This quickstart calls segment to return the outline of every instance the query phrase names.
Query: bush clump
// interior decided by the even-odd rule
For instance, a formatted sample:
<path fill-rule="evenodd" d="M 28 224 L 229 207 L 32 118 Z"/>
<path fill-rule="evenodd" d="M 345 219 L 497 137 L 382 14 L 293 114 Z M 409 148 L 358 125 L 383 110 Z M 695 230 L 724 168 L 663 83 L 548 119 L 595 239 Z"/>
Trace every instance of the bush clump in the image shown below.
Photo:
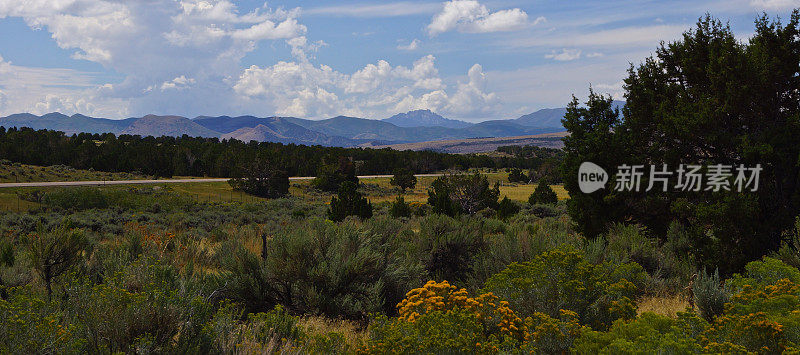
<path fill-rule="evenodd" d="M 506 196 L 502 199 L 498 205 L 497 213 L 497 217 L 501 219 L 505 220 L 515 215 L 520 212 L 520 207 Z"/>
<path fill-rule="evenodd" d="M 530 316 L 538 312 L 555 318 L 560 316 L 560 310 L 565 309 L 576 312 L 580 322 L 596 329 L 607 329 L 615 319 L 632 319 L 636 314 L 636 306 L 633 302 L 638 290 L 646 275 L 640 265 L 634 263 L 615 265 L 605 263 L 597 265 L 587 262 L 580 251 L 568 246 L 563 246 L 554 250 L 543 253 L 530 262 L 513 263 L 504 270 L 488 279 L 483 291 L 493 293 L 510 302 L 512 308 L 524 316 Z"/>
<path fill-rule="evenodd" d="M 244 177 L 232 179 L 228 181 L 231 187 L 235 190 L 241 191 L 256 196 L 267 198 L 277 198 L 286 196 L 289 192 L 289 178 L 287 172 L 276 169 L 273 165 L 266 162 L 257 161 L 252 167 L 245 169 Z"/>
<path fill-rule="evenodd" d="M 408 203 L 407 204 L 402 196 L 398 196 L 392 204 L 390 208 L 389 213 L 393 218 L 410 217 L 412 213 L 411 208 Z"/>
<path fill-rule="evenodd" d="M 428 191 L 429 196 L 428 202 L 433 208 L 433 212 L 453 216 L 461 213 L 470 214 L 474 214 L 487 208 L 491 208 L 496 209 L 500 192 L 498 182 L 492 189 L 486 176 L 476 172 L 473 174 L 452 174 L 441 176 L 434 181 Z"/>
<path fill-rule="evenodd" d="M 708 274 L 704 268 L 697 276 L 692 285 L 692 290 L 693 302 L 699 313 L 705 320 L 712 322 L 715 318 L 723 313 L 725 303 L 729 302 L 729 295 L 721 281 L 717 270 L 712 274 Z"/>

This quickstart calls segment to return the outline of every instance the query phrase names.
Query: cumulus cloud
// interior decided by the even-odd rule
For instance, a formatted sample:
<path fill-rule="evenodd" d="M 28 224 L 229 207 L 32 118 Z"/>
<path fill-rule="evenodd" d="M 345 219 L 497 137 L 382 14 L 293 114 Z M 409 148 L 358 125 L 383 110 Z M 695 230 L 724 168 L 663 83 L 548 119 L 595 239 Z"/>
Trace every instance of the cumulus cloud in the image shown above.
<path fill-rule="evenodd" d="M 545 58 L 552 59 L 559 61 L 570 61 L 575 60 L 580 58 L 581 54 L 581 50 L 577 49 L 568 49 L 564 48 L 559 54 L 554 52 L 550 54 L 545 55 Z"/>
<path fill-rule="evenodd" d="M 444 4 L 442 10 L 433 17 L 432 21 L 427 27 L 428 33 L 432 36 L 453 30 L 464 32 L 482 33 L 515 30 L 524 27 L 528 21 L 528 16 L 526 12 L 518 8 L 507 10 L 502 10 L 494 12 L 490 12 L 487 7 L 474 0 L 453 0 Z M 535 20 L 535 23 L 539 23 L 545 20 L 541 17 Z"/>
<path fill-rule="evenodd" d="M 413 39 L 409 44 L 405 45 L 402 44 L 397 46 L 397 49 L 402 50 L 409 51 L 413 51 L 418 49 L 421 42 L 417 39 Z"/>
<path fill-rule="evenodd" d="M 475 117 L 497 110 L 499 101 L 496 94 L 486 92 L 486 79 L 479 64 L 469 70 L 466 81 L 458 84 L 450 94 L 435 65 L 435 58 L 429 55 L 416 60 L 411 67 L 395 66 L 384 60 L 369 64 L 351 74 L 340 73 L 324 65 L 315 66 L 308 62 L 280 62 L 272 66 L 264 67 L 252 66 L 244 71 L 234 86 L 236 92 L 254 102 L 262 103 L 273 107 L 276 114 L 306 117 L 328 117 L 340 114 L 371 117 L 381 117 L 387 112 L 398 112 L 416 109 L 429 109 L 445 114 L 452 114 L 461 117 Z"/>
<path fill-rule="evenodd" d="M 180 90 L 188 88 L 196 82 L 193 78 L 188 78 L 184 75 L 180 76 L 173 79 L 174 80 L 166 81 L 160 85 L 160 89 L 163 91 L 173 89 Z"/>
<path fill-rule="evenodd" d="M 215 112 L 229 112 L 235 100 L 233 90 L 226 80 L 237 77 L 241 70 L 240 61 L 248 53 L 254 50 L 261 41 L 276 40 L 292 41 L 304 36 L 308 29 L 298 21 L 299 10 L 270 9 L 265 6 L 246 13 L 240 13 L 234 2 L 226 0 L 159 0 L 137 1 L 95 0 L 22 0 L 18 1 L 0 1 L 0 17 L 22 17 L 31 28 L 48 30 L 59 47 L 73 51 L 73 58 L 96 62 L 123 75 L 123 81 L 112 85 L 95 81 L 92 94 L 96 99 L 124 99 L 128 110 L 137 115 L 157 111 L 161 113 L 206 114 L 210 102 L 217 102 Z M 77 101 L 72 105 L 58 105 L 53 97 L 42 97 L 37 108 L 76 107 Z M 289 44 L 299 54 L 311 51 L 315 43 Z"/>
<path fill-rule="evenodd" d="M 59 47 L 71 51 L 73 57 L 97 62 L 122 78 L 112 83 L 97 74 L 64 69 L 22 67 L 0 60 L 0 89 L 4 95 L 0 113 L 29 112 L 40 114 L 55 111 L 119 118 L 153 113 L 190 115 L 239 114 L 288 115 L 311 118 L 328 117 L 341 114 L 377 118 L 407 107 L 424 108 L 465 118 L 479 117 L 499 109 L 497 95 L 488 90 L 482 68 L 478 65 L 472 67 L 462 80 L 441 78 L 433 55 L 422 56 L 409 65 L 394 65 L 379 59 L 347 74 L 315 61 L 314 55 L 326 43 L 307 39 L 307 28 L 299 22 L 299 9 L 272 9 L 265 6 L 249 12 L 240 12 L 235 2 L 227 0 L 158 0 L 136 1 L 100 0 L 24 0 L 12 2 L 0 0 L 0 17 L 20 17 L 31 27 L 48 31 Z M 518 9 L 490 12 L 478 4 L 476 15 L 468 21 L 456 20 L 456 30 L 482 32 L 509 29 L 516 23 L 527 21 L 527 15 Z M 280 41 L 291 54 L 293 59 L 241 68 L 242 59 L 265 41 Z M 400 49 L 417 50 L 421 42 L 416 38 Z"/>

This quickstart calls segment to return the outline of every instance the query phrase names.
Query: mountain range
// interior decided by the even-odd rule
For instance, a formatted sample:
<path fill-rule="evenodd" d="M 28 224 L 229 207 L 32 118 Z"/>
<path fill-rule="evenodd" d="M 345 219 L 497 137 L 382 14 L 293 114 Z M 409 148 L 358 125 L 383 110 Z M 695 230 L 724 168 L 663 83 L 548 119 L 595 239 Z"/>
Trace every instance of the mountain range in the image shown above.
<path fill-rule="evenodd" d="M 521 136 L 565 131 L 560 121 L 566 111 L 565 107 L 541 110 L 511 120 L 491 120 L 473 123 L 445 118 L 429 110 L 418 110 L 396 115 L 386 119 L 380 120 L 341 116 L 320 120 L 311 120 L 292 117 L 218 116 L 202 116 L 191 119 L 186 117 L 149 115 L 118 120 L 91 117 L 78 114 L 69 116 L 58 113 L 51 113 L 40 116 L 27 113 L 15 114 L 0 118 L 0 126 L 56 130 L 71 134 L 82 132 L 124 134 L 146 136 L 181 136 L 214 137 L 247 141 L 265 141 L 294 144 L 352 147 L 362 145 L 366 146 L 452 139 Z M 615 102 L 618 107 L 625 102 Z"/>

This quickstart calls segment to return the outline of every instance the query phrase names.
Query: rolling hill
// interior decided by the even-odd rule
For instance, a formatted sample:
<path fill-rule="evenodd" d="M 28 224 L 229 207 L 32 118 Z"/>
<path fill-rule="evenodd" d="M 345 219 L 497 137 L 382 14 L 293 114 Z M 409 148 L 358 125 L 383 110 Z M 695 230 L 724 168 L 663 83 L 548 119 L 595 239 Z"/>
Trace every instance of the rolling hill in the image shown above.
<path fill-rule="evenodd" d="M 178 116 L 164 116 L 148 115 L 135 120 L 127 127 L 118 133 L 125 134 L 145 136 L 178 136 L 187 135 L 195 137 L 219 137 L 219 132 L 208 129 L 187 118 Z"/>
<path fill-rule="evenodd" d="M 291 117 L 219 116 L 202 116 L 191 119 L 185 117 L 148 115 L 143 117 L 118 120 L 91 117 L 78 114 L 69 116 L 58 113 L 51 113 L 40 116 L 27 113 L 15 114 L 0 118 L 0 126 L 56 130 L 71 134 L 80 132 L 126 134 L 146 136 L 179 136 L 183 135 L 229 139 L 265 141 L 311 145 L 338 146 L 380 146 L 396 144 L 434 141 L 526 136 L 562 132 L 561 119 L 566 111 L 565 107 L 539 110 L 515 119 L 499 120 L 490 120 L 474 124 L 445 118 L 429 110 L 418 110 L 400 114 L 381 120 L 342 116 L 319 120 L 314 120 Z M 614 101 L 615 106 L 625 105 L 620 101 Z"/>
<path fill-rule="evenodd" d="M 130 125 L 133 119 L 115 120 L 111 120 L 100 118 L 95 118 L 77 114 L 70 116 L 55 112 L 39 116 L 28 113 L 14 114 L 9 116 L 0 118 L 0 126 L 9 127 L 29 127 L 35 129 L 46 129 L 62 131 L 68 134 L 84 132 L 91 133 L 118 133 Z"/>
<path fill-rule="evenodd" d="M 391 148 L 397 150 L 429 150 L 438 152 L 459 154 L 468 153 L 482 153 L 495 151 L 499 146 L 520 145 L 534 145 L 542 147 L 557 148 L 563 147 L 562 138 L 567 135 L 567 132 L 559 132 L 534 135 L 492 138 L 481 138 L 450 140 L 445 140 L 422 142 L 394 144 L 390 145 L 371 145 L 365 144 L 360 146 L 379 149 L 382 148 Z"/>

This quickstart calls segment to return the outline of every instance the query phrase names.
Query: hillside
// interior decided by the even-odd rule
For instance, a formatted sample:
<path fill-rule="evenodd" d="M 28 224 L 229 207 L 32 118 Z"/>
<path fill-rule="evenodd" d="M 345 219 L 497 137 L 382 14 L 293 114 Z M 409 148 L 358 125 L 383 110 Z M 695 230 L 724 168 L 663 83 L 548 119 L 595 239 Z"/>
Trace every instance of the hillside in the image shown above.
<path fill-rule="evenodd" d="M 400 114 L 381 120 L 342 116 L 319 120 L 314 120 L 290 117 L 222 116 L 201 116 L 191 119 L 180 116 L 166 116 L 148 115 L 143 117 L 118 120 L 91 117 L 77 114 L 69 116 L 58 113 L 51 113 L 40 116 L 26 113 L 0 117 L 0 127 L 26 127 L 55 130 L 71 134 L 80 132 L 126 134 L 146 136 L 179 136 L 183 135 L 229 139 L 266 141 L 297 144 L 349 147 L 363 145 L 384 145 L 421 142 L 497 137 L 512 137 L 536 135 L 564 131 L 561 122 L 566 108 L 541 109 L 515 119 L 489 120 L 475 124 L 446 118 L 429 110 L 418 110 Z M 625 102 L 615 101 L 615 105 L 620 106 Z"/>
<path fill-rule="evenodd" d="M 35 129 L 46 129 L 62 131 L 68 134 L 84 132 L 91 133 L 118 133 L 129 125 L 135 119 L 116 120 L 112 120 L 100 118 L 95 118 L 77 114 L 70 116 L 55 112 L 39 116 L 28 113 L 14 114 L 4 117 L 0 117 L 0 126 L 9 127 L 29 127 Z"/>
<path fill-rule="evenodd" d="M 126 128 L 119 133 L 124 134 L 147 136 L 178 136 L 187 135 L 197 137 L 219 137 L 220 133 L 204 127 L 187 118 L 178 116 L 164 116 L 148 115 L 134 121 Z"/>
<path fill-rule="evenodd" d="M 385 145 L 361 145 L 364 147 L 377 148 L 389 148 L 397 150 L 429 150 L 444 153 L 464 154 L 469 153 L 482 153 L 495 151 L 499 146 L 522 145 L 531 145 L 550 148 L 560 148 L 564 146 L 561 138 L 567 135 L 567 132 L 558 132 L 535 135 L 495 138 L 460 139 L 456 140 L 446 140 L 422 142 Z"/>

